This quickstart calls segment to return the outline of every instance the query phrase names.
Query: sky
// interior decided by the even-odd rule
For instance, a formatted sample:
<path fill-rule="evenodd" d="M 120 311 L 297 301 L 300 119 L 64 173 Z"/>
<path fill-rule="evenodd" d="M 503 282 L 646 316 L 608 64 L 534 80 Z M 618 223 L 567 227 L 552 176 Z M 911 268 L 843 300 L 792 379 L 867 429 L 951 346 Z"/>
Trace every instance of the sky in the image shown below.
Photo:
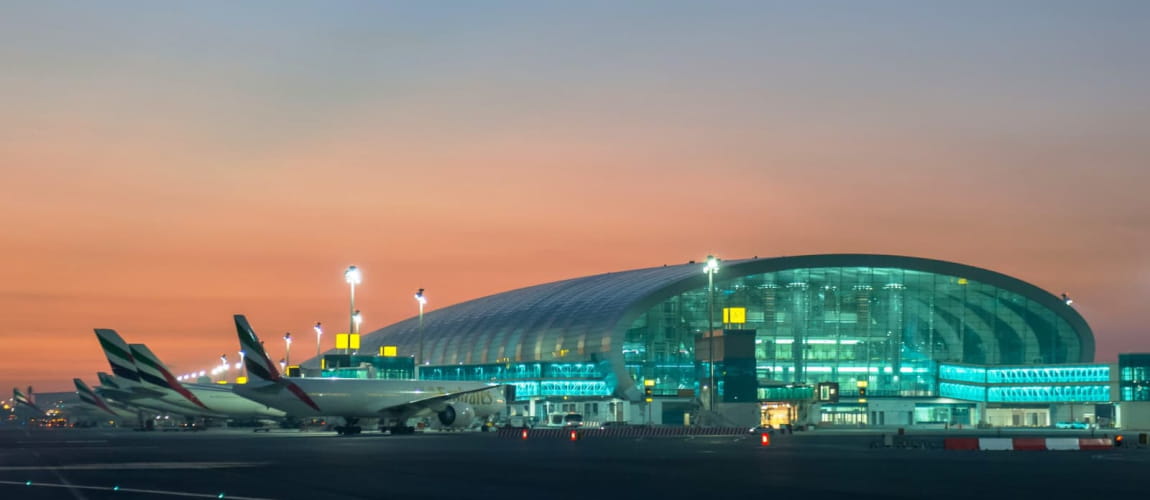
<path fill-rule="evenodd" d="M 1113 362 L 1119 352 L 1150 352 L 1150 196 L 1150 1 L 481 2 L 93 1 L 4 2 L 0 26 L 0 387 L 33 385 L 38 392 L 71 390 L 71 378 L 108 370 L 91 329 L 114 328 L 132 343 L 144 342 L 178 373 L 208 368 L 239 351 L 230 315 L 244 312 L 277 358 L 283 356 L 282 333 L 294 333 L 293 360 L 316 353 L 311 326 L 320 320 L 330 333 L 346 330 L 349 291 L 342 272 L 356 264 L 365 276 L 355 295 L 367 332 L 417 314 L 413 292 L 424 287 L 432 309 L 511 289 L 585 275 L 698 260 L 711 253 L 727 259 L 825 253 L 882 253 L 942 259 L 1003 272 L 1056 294 L 1067 293 L 1095 331 L 1098 362 Z"/>

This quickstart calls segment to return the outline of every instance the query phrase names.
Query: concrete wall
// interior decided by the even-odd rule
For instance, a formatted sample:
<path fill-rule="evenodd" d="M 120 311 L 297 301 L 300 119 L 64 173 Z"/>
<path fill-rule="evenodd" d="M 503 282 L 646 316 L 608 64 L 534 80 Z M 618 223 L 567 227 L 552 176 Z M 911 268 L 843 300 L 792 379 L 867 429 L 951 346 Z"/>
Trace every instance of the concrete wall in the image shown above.
<path fill-rule="evenodd" d="M 896 400 L 870 400 L 867 404 L 867 409 L 869 417 L 869 426 L 876 427 L 908 426 L 912 424 L 913 420 L 913 414 L 915 407 L 914 401 Z"/>
<path fill-rule="evenodd" d="M 1118 402 L 1116 410 L 1118 419 L 1117 424 L 1118 427 L 1125 430 L 1146 430 L 1150 431 L 1150 402 L 1134 402 L 1128 401 L 1119 403 Z"/>
<path fill-rule="evenodd" d="M 720 403 L 717 408 L 726 421 L 725 424 L 729 425 L 751 427 L 759 425 L 761 418 L 761 406 L 757 401 L 750 403 Z"/>

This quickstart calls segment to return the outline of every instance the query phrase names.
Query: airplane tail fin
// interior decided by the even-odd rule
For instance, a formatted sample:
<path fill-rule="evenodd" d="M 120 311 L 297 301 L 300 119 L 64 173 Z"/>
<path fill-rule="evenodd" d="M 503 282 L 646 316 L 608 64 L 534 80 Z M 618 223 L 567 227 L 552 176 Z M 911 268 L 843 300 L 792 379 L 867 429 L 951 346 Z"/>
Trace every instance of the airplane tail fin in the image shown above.
<path fill-rule="evenodd" d="M 17 388 L 13 388 L 13 398 L 16 403 L 25 405 L 33 409 L 42 414 L 46 413 L 33 403 L 33 401 L 26 396 Z"/>
<path fill-rule="evenodd" d="M 262 380 L 274 382 L 281 380 L 281 375 L 267 354 L 257 336 L 244 315 L 235 315 L 234 318 L 241 349 L 244 353 L 244 362 L 249 375 Z"/>
<path fill-rule="evenodd" d="M 149 384 L 160 388 L 174 391 L 201 408 L 208 409 L 197 397 L 184 387 L 150 349 L 145 344 L 130 344 L 129 347 L 141 380 L 144 384 Z"/>
<path fill-rule="evenodd" d="M 98 372 L 97 375 L 101 386 L 112 389 L 121 389 L 120 385 L 116 382 L 113 376 L 105 372 Z"/>
<path fill-rule="evenodd" d="M 244 315 L 233 315 L 241 348 L 245 352 L 244 360 L 249 375 L 266 382 L 271 382 L 285 388 L 301 401 L 316 411 L 322 411 L 315 401 L 297 385 L 291 381 L 281 376 L 279 372 L 263 348 L 260 341 Z"/>
<path fill-rule="evenodd" d="M 141 380 L 129 346 L 115 330 L 109 329 L 95 329 L 95 333 L 112 369 L 112 373 L 116 376 L 137 382 Z"/>
<path fill-rule="evenodd" d="M 97 407 L 105 411 L 114 416 L 117 416 L 115 412 L 111 409 L 103 399 L 90 388 L 79 378 L 75 378 L 73 381 L 80 399 L 84 402 Z"/>

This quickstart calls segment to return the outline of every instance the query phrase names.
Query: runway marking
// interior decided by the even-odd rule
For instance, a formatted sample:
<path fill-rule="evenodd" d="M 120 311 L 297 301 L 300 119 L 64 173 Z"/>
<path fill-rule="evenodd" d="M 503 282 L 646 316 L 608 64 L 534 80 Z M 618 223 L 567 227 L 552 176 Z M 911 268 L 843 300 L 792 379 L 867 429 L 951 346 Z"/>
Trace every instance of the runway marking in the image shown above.
<path fill-rule="evenodd" d="M 163 470 L 190 469 L 212 469 L 242 467 L 254 467 L 267 465 L 267 462 L 129 462 L 127 463 L 82 464 L 51 466 L 0 466 L 0 471 L 52 470 L 138 470 L 142 469 Z"/>
<path fill-rule="evenodd" d="M 34 440 L 32 441 L 16 441 L 16 444 L 32 444 L 47 445 L 63 443 L 66 444 L 86 444 L 99 443 L 101 444 L 108 443 L 108 440 L 64 440 L 60 441 L 42 440 Z"/>
<path fill-rule="evenodd" d="M 45 483 L 27 481 L 25 482 L 0 480 L 0 485 L 13 485 L 27 487 L 46 487 L 76 489 L 138 493 L 158 495 L 204 498 L 223 498 L 241 500 L 274 500 L 269 498 L 239 496 L 229 495 L 224 492 L 213 494 L 196 493 L 166 490 L 161 490 L 115 487 L 67 484 Z"/>

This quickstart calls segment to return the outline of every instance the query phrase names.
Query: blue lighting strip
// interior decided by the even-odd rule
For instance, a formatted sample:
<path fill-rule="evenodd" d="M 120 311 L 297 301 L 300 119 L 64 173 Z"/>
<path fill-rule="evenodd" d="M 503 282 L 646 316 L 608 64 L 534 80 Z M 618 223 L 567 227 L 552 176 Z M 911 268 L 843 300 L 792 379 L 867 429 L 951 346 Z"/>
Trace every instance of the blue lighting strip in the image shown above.
<path fill-rule="evenodd" d="M 605 381 L 569 380 L 544 380 L 524 382 L 518 381 L 505 383 L 515 386 L 515 398 L 521 400 L 526 398 L 556 396 L 578 396 L 582 397 L 593 396 L 610 396 L 611 392 Z"/>
<path fill-rule="evenodd" d="M 1062 383 L 1105 382 L 1110 381 L 1110 367 L 1106 365 L 1091 365 L 1087 366 L 1063 366 L 1059 367 L 1047 366 L 1000 368 L 991 368 L 986 370 L 987 383 L 1010 384 L 1039 384 Z"/>
<path fill-rule="evenodd" d="M 1110 402 L 1110 385 L 1079 385 L 1077 386 L 1026 386 L 1004 387 L 988 387 L 987 392 L 987 402 Z"/>
<path fill-rule="evenodd" d="M 957 365 L 939 364 L 939 379 L 950 380 L 983 384 L 987 382 L 987 368 L 975 367 Z"/>
<path fill-rule="evenodd" d="M 939 384 L 939 393 L 940 397 L 966 400 L 980 402 L 985 402 L 987 397 L 987 388 L 983 387 L 969 385 L 943 382 Z"/>

